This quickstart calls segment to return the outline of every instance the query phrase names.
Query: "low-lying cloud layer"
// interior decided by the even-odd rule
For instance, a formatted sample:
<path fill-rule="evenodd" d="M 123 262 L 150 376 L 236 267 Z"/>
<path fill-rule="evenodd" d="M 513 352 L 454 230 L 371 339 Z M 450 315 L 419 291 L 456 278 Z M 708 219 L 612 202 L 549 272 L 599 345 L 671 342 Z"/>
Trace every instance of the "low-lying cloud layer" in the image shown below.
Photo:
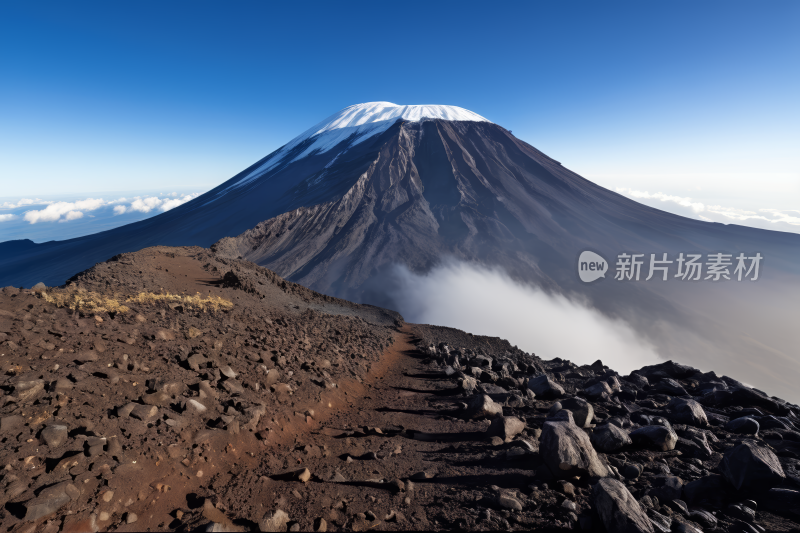
<path fill-rule="evenodd" d="M 31 224 L 43 222 L 67 222 L 80 219 L 89 213 L 93 212 L 105 207 L 113 207 L 114 216 L 132 212 L 148 213 L 154 210 L 167 211 L 185 203 L 197 197 L 199 193 L 179 195 L 175 192 L 168 195 L 144 197 L 122 198 L 107 201 L 101 198 L 89 198 L 72 202 L 60 201 L 46 201 L 39 199 L 22 199 L 16 202 L 6 202 L 0 206 L 3 209 L 13 209 L 33 205 L 47 205 L 42 209 L 34 209 L 26 211 L 22 218 Z M 8 215 L 0 215 L 0 221 L 15 219 L 15 215 L 10 214 Z"/>
<path fill-rule="evenodd" d="M 755 211 L 705 204 L 691 198 L 665 194 L 660 192 L 652 193 L 621 187 L 616 187 L 617 192 L 641 203 L 683 216 L 700 220 L 730 224 L 731 223 L 776 231 L 782 231 L 800 233 L 800 210 L 783 210 L 764 208 Z"/>
<path fill-rule="evenodd" d="M 410 322 L 434 324 L 453 327 L 473 333 L 505 338 L 522 349 L 546 359 L 561 357 L 578 364 L 590 364 L 598 359 L 622 374 L 661 361 L 654 347 L 634 331 L 629 324 L 609 318 L 582 303 L 560 295 L 550 295 L 536 288 L 516 283 L 502 271 L 451 261 L 433 269 L 425 275 L 414 274 L 403 266 L 397 266 L 395 272 L 399 284 L 391 295 L 404 318 Z"/>
<path fill-rule="evenodd" d="M 167 211 L 185 203 L 200 195 L 196 193 L 194 194 L 188 194 L 178 197 L 178 196 L 166 198 L 160 197 L 137 197 L 128 205 L 118 205 L 114 207 L 114 214 L 118 215 L 128 212 L 137 212 L 148 213 L 153 210 Z"/>
<path fill-rule="evenodd" d="M 65 222 L 82 218 L 85 212 L 94 211 L 107 204 L 103 199 L 86 198 L 88 199 L 72 202 L 56 202 L 50 203 L 45 209 L 28 211 L 23 215 L 24 220 L 32 224 L 40 222 Z"/>
<path fill-rule="evenodd" d="M 46 205 L 54 202 L 46 201 L 40 198 L 23 198 L 15 202 L 4 202 L 0 205 L 0 209 L 14 209 L 31 205 Z"/>

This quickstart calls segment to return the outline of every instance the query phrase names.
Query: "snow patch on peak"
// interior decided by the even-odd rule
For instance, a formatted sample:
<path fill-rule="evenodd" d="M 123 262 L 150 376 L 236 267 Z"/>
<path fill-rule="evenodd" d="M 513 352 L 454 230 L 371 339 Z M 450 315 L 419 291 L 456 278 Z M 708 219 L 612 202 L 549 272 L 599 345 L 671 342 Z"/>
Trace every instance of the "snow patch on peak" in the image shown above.
<path fill-rule="evenodd" d="M 344 141 L 349 141 L 345 150 L 334 155 L 331 163 L 345 151 L 371 137 L 383 133 L 398 120 L 417 122 L 436 119 L 454 121 L 490 122 L 485 118 L 473 112 L 457 106 L 437 105 L 399 105 L 388 102 L 371 102 L 350 106 L 329 117 L 303 133 L 272 154 L 264 163 L 234 184 L 219 193 L 217 197 L 252 182 L 270 171 L 313 154 L 319 154 L 327 152 Z M 289 159 L 290 152 L 299 145 L 311 140 L 305 149 L 297 156 Z"/>
<path fill-rule="evenodd" d="M 489 122 L 487 119 L 471 111 L 456 106 L 438 105 L 399 105 L 388 102 L 371 102 L 351 106 L 344 109 L 307 131 L 304 135 L 312 136 L 322 134 L 336 129 L 367 126 L 373 124 L 384 122 L 394 123 L 398 119 L 416 122 L 426 119 L 436 119 L 456 121 L 468 121 Z"/>

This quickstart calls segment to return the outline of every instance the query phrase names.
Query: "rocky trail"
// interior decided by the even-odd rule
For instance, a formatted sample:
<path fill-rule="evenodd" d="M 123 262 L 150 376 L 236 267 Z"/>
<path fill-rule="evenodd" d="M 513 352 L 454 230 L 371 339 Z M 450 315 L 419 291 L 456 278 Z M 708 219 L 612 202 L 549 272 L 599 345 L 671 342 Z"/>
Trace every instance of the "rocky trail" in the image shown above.
<path fill-rule="evenodd" d="M 320 295 L 245 261 L 219 257 L 201 248 L 152 248 L 114 258 L 74 277 L 65 288 L 4 289 L 0 294 L 0 529 L 13 532 L 162 531 L 568 530 L 622 532 L 727 532 L 800 531 L 800 408 L 733 379 L 669 361 L 621 376 L 600 362 L 579 367 L 564 359 L 543 360 L 498 339 L 435 326 L 406 324 L 396 313 Z"/>
<path fill-rule="evenodd" d="M 484 459 L 488 421 L 458 418 L 461 390 L 440 372 L 431 370 L 423 361 L 426 357 L 414 343 L 413 329 L 407 325 L 398 335 L 398 339 L 385 355 L 387 364 L 368 376 L 362 388 L 317 429 L 297 432 L 293 442 L 267 447 L 266 453 L 277 458 L 254 473 L 260 480 L 260 490 L 256 495 L 242 489 L 248 485 L 232 481 L 226 488 L 223 507 L 236 500 L 257 512 L 261 507 L 282 509 L 295 530 L 305 531 L 323 528 L 363 531 L 369 529 L 387 530 L 471 528 L 493 513 L 480 513 L 475 504 L 488 498 L 492 501 L 504 492 L 525 485 L 532 471 L 520 462 L 511 469 L 501 458 L 498 469 Z M 485 521 L 484 528 L 503 523 L 503 514 L 514 519 L 510 510 L 501 509 L 495 517 L 501 522 Z"/>
<path fill-rule="evenodd" d="M 508 364 L 470 350 L 450 349 L 459 344 L 484 352 L 485 339 L 445 328 L 406 325 L 391 350 L 391 366 L 365 383 L 364 396 L 336 413 L 318 430 L 297 436 L 289 458 L 261 471 L 264 490 L 249 505 L 272 504 L 274 522 L 261 522 L 262 530 L 383 530 L 702 531 L 799 531 L 800 501 L 797 455 L 800 433 L 790 429 L 785 443 L 767 431 L 762 435 L 742 429 L 742 417 L 754 425 L 781 419 L 794 426 L 798 419 L 765 415 L 767 400 L 761 396 L 761 408 L 703 407 L 689 399 L 673 402 L 656 417 L 654 406 L 668 399 L 659 391 L 665 386 L 705 388 L 718 379 L 711 373 L 700 381 L 681 379 L 694 373 L 692 368 L 670 363 L 647 368 L 627 379 L 617 377 L 601 364 L 580 368 L 563 361 L 547 362 L 506 349 L 497 359 L 517 359 L 517 371 L 560 370 L 529 381 L 524 389 L 512 389 Z M 229 499 L 243 498 L 240 484 L 231 483 Z M 451 342 L 425 348 L 425 339 L 444 337 Z M 643 407 L 617 400 L 640 395 Z M 661 374 L 665 385 L 650 386 L 645 375 L 656 381 Z M 701 419 L 708 408 L 713 423 Z M 779 403 L 769 407 L 782 412 Z"/>

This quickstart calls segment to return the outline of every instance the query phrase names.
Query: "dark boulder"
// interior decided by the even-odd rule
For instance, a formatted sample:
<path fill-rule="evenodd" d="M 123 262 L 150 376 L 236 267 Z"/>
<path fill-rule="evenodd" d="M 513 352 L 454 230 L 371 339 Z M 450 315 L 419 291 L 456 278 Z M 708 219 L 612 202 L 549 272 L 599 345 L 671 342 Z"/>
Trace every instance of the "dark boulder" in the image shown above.
<path fill-rule="evenodd" d="M 648 388 L 650 384 L 648 379 L 644 376 L 638 373 L 631 373 L 630 375 L 622 378 L 624 380 L 632 384 L 641 389 Z"/>
<path fill-rule="evenodd" d="M 635 372 L 642 375 L 643 375 L 649 379 L 651 375 L 665 375 L 669 377 L 680 379 L 692 376 L 699 373 L 698 369 L 685 365 L 679 364 L 670 360 L 660 364 L 646 366 Z"/>
<path fill-rule="evenodd" d="M 715 390 L 706 394 L 699 399 L 698 402 L 705 406 L 714 407 L 722 407 L 731 405 L 733 398 L 732 392 L 725 390 Z"/>
<path fill-rule="evenodd" d="M 688 394 L 682 385 L 673 379 L 669 378 L 663 378 L 654 387 L 656 391 L 672 396 L 684 396 Z"/>
<path fill-rule="evenodd" d="M 675 398 L 666 406 L 671 410 L 673 419 L 677 422 L 689 425 L 701 427 L 705 427 L 709 425 L 705 412 L 700 404 L 693 400 L 687 399 Z"/>
<path fill-rule="evenodd" d="M 597 450 L 606 453 L 610 453 L 619 450 L 619 449 L 632 443 L 632 440 L 627 431 L 613 424 L 605 424 L 595 428 L 591 436 L 591 443 Z"/>
<path fill-rule="evenodd" d="M 572 412 L 575 424 L 581 427 L 586 427 L 591 424 L 594 418 L 594 410 L 592 404 L 583 399 L 578 397 L 574 397 L 560 401 L 562 409 L 566 409 Z"/>
<path fill-rule="evenodd" d="M 555 398 L 563 396 L 565 392 L 563 388 L 557 383 L 548 374 L 543 374 L 541 375 L 530 379 L 528 383 L 528 388 L 535 393 L 537 397 L 544 398 Z"/>
<path fill-rule="evenodd" d="M 735 489 L 740 490 L 756 491 L 770 488 L 782 482 L 786 478 L 783 469 L 778 459 L 772 451 L 765 447 L 759 445 L 753 441 L 744 441 L 744 442 L 726 451 L 719 466 L 720 471 L 725 478 Z"/>
<path fill-rule="evenodd" d="M 726 431 L 733 433 L 748 435 L 756 435 L 760 428 L 759 423 L 754 419 L 750 417 L 741 417 L 729 421 L 724 427 Z"/>
<path fill-rule="evenodd" d="M 617 480 L 606 478 L 593 485 L 591 497 L 593 505 L 607 531 L 617 533 L 654 533 L 653 525 L 640 505 L 623 484 Z"/>
<path fill-rule="evenodd" d="M 228 271 L 222 278 L 222 286 L 225 288 L 229 288 L 242 289 L 242 283 L 237 274 L 232 271 Z"/>
<path fill-rule="evenodd" d="M 488 438 L 496 436 L 502 438 L 505 442 L 509 442 L 517 435 L 525 429 L 525 422 L 516 417 L 510 416 L 501 416 L 493 419 L 488 429 L 486 434 Z"/>
<path fill-rule="evenodd" d="M 729 504 L 725 510 L 725 514 L 735 519 L 740 520 L 751 523 L 755 521 L 755 510 L 745 505 L 739 504 Z"/>
<path fill-rule="evenodd" d="M 600 381 L 586 388 L 585 392 L 588 397 L 594 400 L 608 400 L 612 396 L 613 392 L 612 388 L 608 383 L 604 381 Z"/>
<path fill-rule="evenodd" d="M 681 452 L 685 456 L 689 458 L 695 458 L 705 460 L 712 457 L 713 453 L 704 437 L 690 439 L 679 437 L 675 447 L 675 449 Z"/>
<path fill-rule="evenodd" d="M 761 416 L 756 419 L 759 424 L 760 429 L 765 430 L 772 429 L 789 430 L 793 429 L 793 425 L 782 419 L 784 417 L 779 418 L 774 416 L 769 415 L 767 416 Z"/>
<path fill-rule="evenodd" d="M 629 434 L 634 444 L 646 446 L 661 451 L 666 451 L 673 450 L 678 440 L 678 436 L 671 427 L 656 425 L 652 425 L 637 429 Z"/>
<path fill-rule="evenodd" d="M 713 529 L 717 527 L 718 521 L 716 517 L 708 511 L 702 510 L 692 510 L 689 514 L 689 519 L 697 523 L 704 528 Z"/>
<path fill-rule="evenodd" d="M 604 477 L 609 475 L 608 468 L 603 464 L 593 448 L 586 432 L 573 423 L 567 422 L 546 422 L 541 433 L 539 454 L 555 478 L 562 479 L 580 475 L 588 475 L 594 477 Z"/>
<path fill-rule="evenodd" d="M 503 410 L 502 405 L 493 401 L 489 396 L 483 394 L 474 396 L 468 401 L 467 408 L 464 412 L 464 417 L 471 419 L 482 419 L 499 417 L 503 417 Z"/>
<path fill-rule="evenodd" d="M 788 409 L 771 398 L 760 392 L 747 387 L 736 387 L 731 392 L 731 404 L 746 407 L 750 407 L 754 406 L 764 408 L 776 414 L 784 415 L 788 413 Z"/>

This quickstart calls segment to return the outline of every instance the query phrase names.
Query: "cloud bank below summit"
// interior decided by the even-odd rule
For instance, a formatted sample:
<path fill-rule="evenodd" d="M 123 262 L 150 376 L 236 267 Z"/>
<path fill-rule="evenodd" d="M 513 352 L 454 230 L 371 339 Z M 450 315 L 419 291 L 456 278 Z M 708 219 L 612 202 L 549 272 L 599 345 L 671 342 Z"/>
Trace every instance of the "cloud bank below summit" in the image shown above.
<path fill-rule="evenodd" d="M 781 389 L 779 394 L 796 401 L 793 385 L 800 374 L 796 357 L 799 334 L 792 326 L 794 318 L 793 306 L 800 295 L 800 287 L 794 278 L 746 284 L 675 285 L 676 299 L 689 320 L 666 316 L 661 319 L 635 315 L 624 320 L 610 317 L 578 297 L 547 293 L 533 286 L 518 283 L 501 270 L 450 260 L 423 274 L 414 273 L 404 266 L 394 266 L 388 291 L 394 308 L 409 322 L 447 326 L 482 335 L 502 337 L 522 349 L 545 359 L 560 357 L 579 365 L 590 364 L 598 359 L 621 374 L 670 359 L 706 371 L 712 370 L 766 390 Z M 771 366 L 764 368 L 766 359 Z"/>
<path fill-rule="evenodd" d="M 397 284 L 391 295 L 400 313 L 410 322 L 448 326 L 479 334 L 505 338 L 522 349 L 546 359 L 561 357 L 579 365 L 590 364 L 598 359 L 622 374 L 661 361 L 654 346 L 641 336 L 626 322 L 609 318 L 579 301 L 558 294 L 550 295 L 532 286 L 520 285 L 502 271 L 450 260 L 425 274 L 415 274 L 403 266 L 395 266 L 394 276 Z"/>

